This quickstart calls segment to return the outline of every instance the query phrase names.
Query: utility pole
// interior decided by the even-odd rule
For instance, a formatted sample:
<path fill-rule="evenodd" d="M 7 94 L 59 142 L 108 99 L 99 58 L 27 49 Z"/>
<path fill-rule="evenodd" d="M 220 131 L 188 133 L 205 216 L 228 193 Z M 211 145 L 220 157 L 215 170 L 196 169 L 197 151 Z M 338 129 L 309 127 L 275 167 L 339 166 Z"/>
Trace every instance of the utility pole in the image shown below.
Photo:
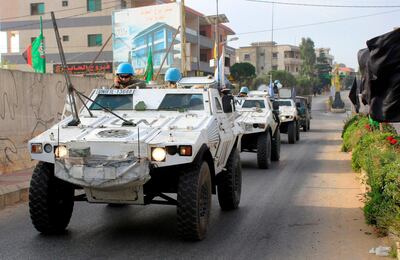
<path fill-rule="evenodd" d="M 272 27 L 271 30 L 271 61 L 270 78 L 270 87 L 272 83 L 272 71 L 273 55 L 273 48 L 274 44 L 273 46 L 274 36 L 274 3 L 272 3 L 272 11 L 271 20 L 272 18 L 271 27 Z"/>
<path fill-rule="evenodd" d="M 187 76 L 186 57 L 186 18 L 185 1 L 183 0 L 181 0 L 181 63 L 182 73 L 184 77 Z"/>
<path fill-rule="evenodd" d="M 219 75 L 221 75 L 221 73 L 219 65 L 219 27 L 218 29 L 219 21 L 219 7 L 218 0 L 216 0 L 216 11 L 215 28 L 216 46 L 216 53 L 217 51 L 216 59 L 217 69 L 218 75 L 217 73 L 218 80 L 217 85 L 218 83 L 218 87 L 220 87 L 220 82 L 221 80 Z"/>

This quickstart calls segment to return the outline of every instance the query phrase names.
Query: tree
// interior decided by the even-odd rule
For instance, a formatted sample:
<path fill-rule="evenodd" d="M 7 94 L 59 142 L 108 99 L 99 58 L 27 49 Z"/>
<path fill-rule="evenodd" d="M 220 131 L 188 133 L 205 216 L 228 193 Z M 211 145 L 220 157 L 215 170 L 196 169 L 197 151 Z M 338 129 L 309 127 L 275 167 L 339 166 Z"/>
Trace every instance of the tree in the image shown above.
<path fill-rule="evenodd" d="M 242 85 L 242 83 L 248 83 L 256 76 L 255 72 L 255 68 L 252 64 L 245 62 L 241 63 L 237 63 L 232 66 L 230 70 L 231 74 L 235 80 L 236 81 L 240 84 L 238 85 Z"/>
<path fill-rule="evenodd" d="M 330 77 L 330 73 L 332 70 L 332 68 L 328 61 L 326 56 L 324 52 L 322 51 L 321 50 L 320 55 L 317 59 L 317 62 L 315 66 L 317 75 L 318 80 L 319 79 L 322 86 L 321 85 L 322 88 L 328 85 L 330 85 L 331 80 Z"/>
<path fill-rule="evenodd" d="M 314 77 L 315 77 L 314 72 L 315 68 L 316 56 L 314 46 L 314 42 L 309 38 L 302 38 L 302 40 L 300 46 L 299 45 L 301 58 L 303 62 L 300 69 L 300 75 L 304 76 L 310 79 Z"/>
<path fill-rule="evenodd" d="M 294 87 L 296 84 L 296 79 L 290 72 L 282 70 L 279 70 L 275 71 L 271 71 L 272 75 L 272 81 L 279 80 L 283 87 L 290 88 Z"/>

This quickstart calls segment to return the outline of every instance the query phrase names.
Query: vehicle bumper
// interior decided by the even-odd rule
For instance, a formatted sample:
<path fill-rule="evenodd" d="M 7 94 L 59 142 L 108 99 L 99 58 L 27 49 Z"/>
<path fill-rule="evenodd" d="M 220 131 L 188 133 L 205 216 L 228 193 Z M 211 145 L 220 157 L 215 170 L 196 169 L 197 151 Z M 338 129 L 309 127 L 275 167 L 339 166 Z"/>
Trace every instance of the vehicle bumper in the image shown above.
<path fill-rule="evenodd" d="M 105 189 L 109 190 L 116 189 L 121 189 L 121 187 L 128 187 L 142 185 L 150 179 L 150 174 L 149 161 L 145 159 L 139 159 L 131 155 L 121 158 L 116 158 L 98 155 L 91 155 L 87 157 L 72 157 L 56 158 L 55 163 L 55 176 L 70 183 L 76 184 L 85 188 Z"/>

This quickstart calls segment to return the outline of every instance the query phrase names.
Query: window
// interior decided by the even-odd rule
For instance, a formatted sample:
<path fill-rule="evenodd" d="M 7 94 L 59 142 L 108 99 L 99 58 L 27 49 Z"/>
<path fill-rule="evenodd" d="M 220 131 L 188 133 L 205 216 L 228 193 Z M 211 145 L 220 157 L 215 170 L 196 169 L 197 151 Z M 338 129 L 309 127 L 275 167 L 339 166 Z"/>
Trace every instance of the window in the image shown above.
<path fill-rule="evenodd" d="M 203 98 L 203 94 L 166 94 L 159 107 L 158 106 L 158 110 L 176 111 L 185 110 L 204 110 Z"/>
<path fill-rule="evenodd" d="M 264 70 L 264 66 L 261 66 L 261 70 Z"/>
<path fill-rule="evenodd" d="M 300 71 L 299 70 L 298 67 L 295 68 L 296 72 Z"/>
<path fill-rule="evenodd" d="M 250 54 L 244 54 L 244 60 L 250 60 Z"/>
<path fill-rule="evenodd" d="M 68 7 L 68 1 L 62 1 L 62 7 Z"/>
<path fill-rule="evenodd" d="M 203 62 L 207 62 L 208 61 L 208 57 L 207 53 L 200 53 L 200 61 Z"/>
<path fill-rule="evenodd" d="M 127 8 L 127 4 L 126 0 L 121 0 L 121 9 L 123 9 Z"/>
<path fill-rule="evenodd" d="M 37 15 L 44 14 L 45 12 L 45 7 L 44 3 L 33 3 L 30 5 L 31 11 L 31 15 Z"/>
<path fill-rule="evenodd" d="M 63 34 L 62 39 L 64 42 L 69 41 L 69 36 L 68 35 L 64 35 Z"/>
<path fill-rule="evenodd" d="M 200 30 L 200 33 L 199 34 L 206 37 L 207 35 L 206 31 L 204 30 Z"/>
<path fill-rule="evenodd" d="M 252 107 L 259 108 L 265 108 L 265 104 L 263 100 L 245 100 L 244 105 L 243 103 L 242 108 L 254 108 Z"/>
<path fill-rule="evenodd" d="M 265 54 L 264 53 L 260 53 L 260 57 L 264 57 Z"/>
<path fill-rule="evenodd" d="M 92 35 L 88 35 L 88 47 L 99 46 L 103 45 L 102 44 L 102 34 L 90 34 Z"/>
<path fill-rule="evenodd" d="M 101 9 L 101 0 L 87 0 L 87 11 L 90 12 L 100 11 Z"/>
<path fill-rule="evenodd" d="M 92 103 L 89 109 L 92 110 L 103 110 L 103 108 L 98 105 L 98 104 L 111 110 L 133 110 L 133 96 L 131 95 L 112 95 L 100 94 L 96 97 L 95 102 L 97 103 Z"/>
<path fill-rule="evenodd" d="M 164 30 L 159 30 L 161 31 L 157 31 L 154 36 L 154 41 L 164 40 Z"/>
<path fill-rule="evenodd" d="M 272 55 L 273 58 L 278 58 L 278 53 L 276 52 L 275 51 Z"/>

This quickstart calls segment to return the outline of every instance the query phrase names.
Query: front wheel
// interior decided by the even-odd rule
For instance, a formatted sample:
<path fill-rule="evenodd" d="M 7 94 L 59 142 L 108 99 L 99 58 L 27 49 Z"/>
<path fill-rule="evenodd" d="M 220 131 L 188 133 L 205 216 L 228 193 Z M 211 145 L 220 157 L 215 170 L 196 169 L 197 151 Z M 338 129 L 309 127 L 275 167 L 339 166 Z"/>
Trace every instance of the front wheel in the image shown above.
<path fill-rule="evenodd" d="M 289 144 L 294 144 L 296 140 L 296 126 L 294 121 L 288 123 L 288 128 L 287 132 L 288 136 L 288 140 Z"/>
<path fill-rule="evenodd" d="M 231 153 L 228 159 L 226 166 L 226 170 L 222 172 L 217 175 L 217 180 L 218 198 L 220 206 L 222 210 L 230 210 L 237 209 L 240 203 L 241 191 L 242 179 L 241 170 L 240 155 L 238 149 L 234 148 Z"/>
<path fill-rule="evenodd" d="M 272 143 L 271 160 L 274 161 L 279 161 L 280 159 L 280 141 L 281 143 L 280 136 L 280 131 L 278 126 L 277 129 L 276 128 L 275 133 L 272 139 Z"/>
<path fill-rule="evenodd" d="M 297 121 L 295 122 L 296 126 L 296 141 L 299 141 L 300 139 L 300 126 L 299 121 Z"/>
<path fill-rule="evenodd" d="M 266 169 L 270 168 L 271 164 L 271 137 L 269 133 L 268 132 L 262 134 L 258 136 L 257 145 L 257 157 L 258 167 L 261 169 Z"/>
<path fill-rule="evenodd" d="M 205 238 L 208 226 L 211 208 L 211 198 L 212 186 L 209 166 L 207 162 L 204 160 L 200 166 L 193 169 L 188 172 L 184 172 L 179 178 L 177 197 L 177 227 L 179 236 L 183 239 L 188 240 L 201 240 Z"/>
<path fill-rule="evenodd" d="M 31 219 L 34 226 L 39 232 L 47 234 L 59 233 L 65 230 L 69 223 L 72 214 L 74 203 L 74 189 L 72 185 L 64 181 L 59 179 L 54 176 L 54 164 L 43 162 L 39 162 L 34 169 L 30 184 L 29 195 L 29 206 Z"/>

